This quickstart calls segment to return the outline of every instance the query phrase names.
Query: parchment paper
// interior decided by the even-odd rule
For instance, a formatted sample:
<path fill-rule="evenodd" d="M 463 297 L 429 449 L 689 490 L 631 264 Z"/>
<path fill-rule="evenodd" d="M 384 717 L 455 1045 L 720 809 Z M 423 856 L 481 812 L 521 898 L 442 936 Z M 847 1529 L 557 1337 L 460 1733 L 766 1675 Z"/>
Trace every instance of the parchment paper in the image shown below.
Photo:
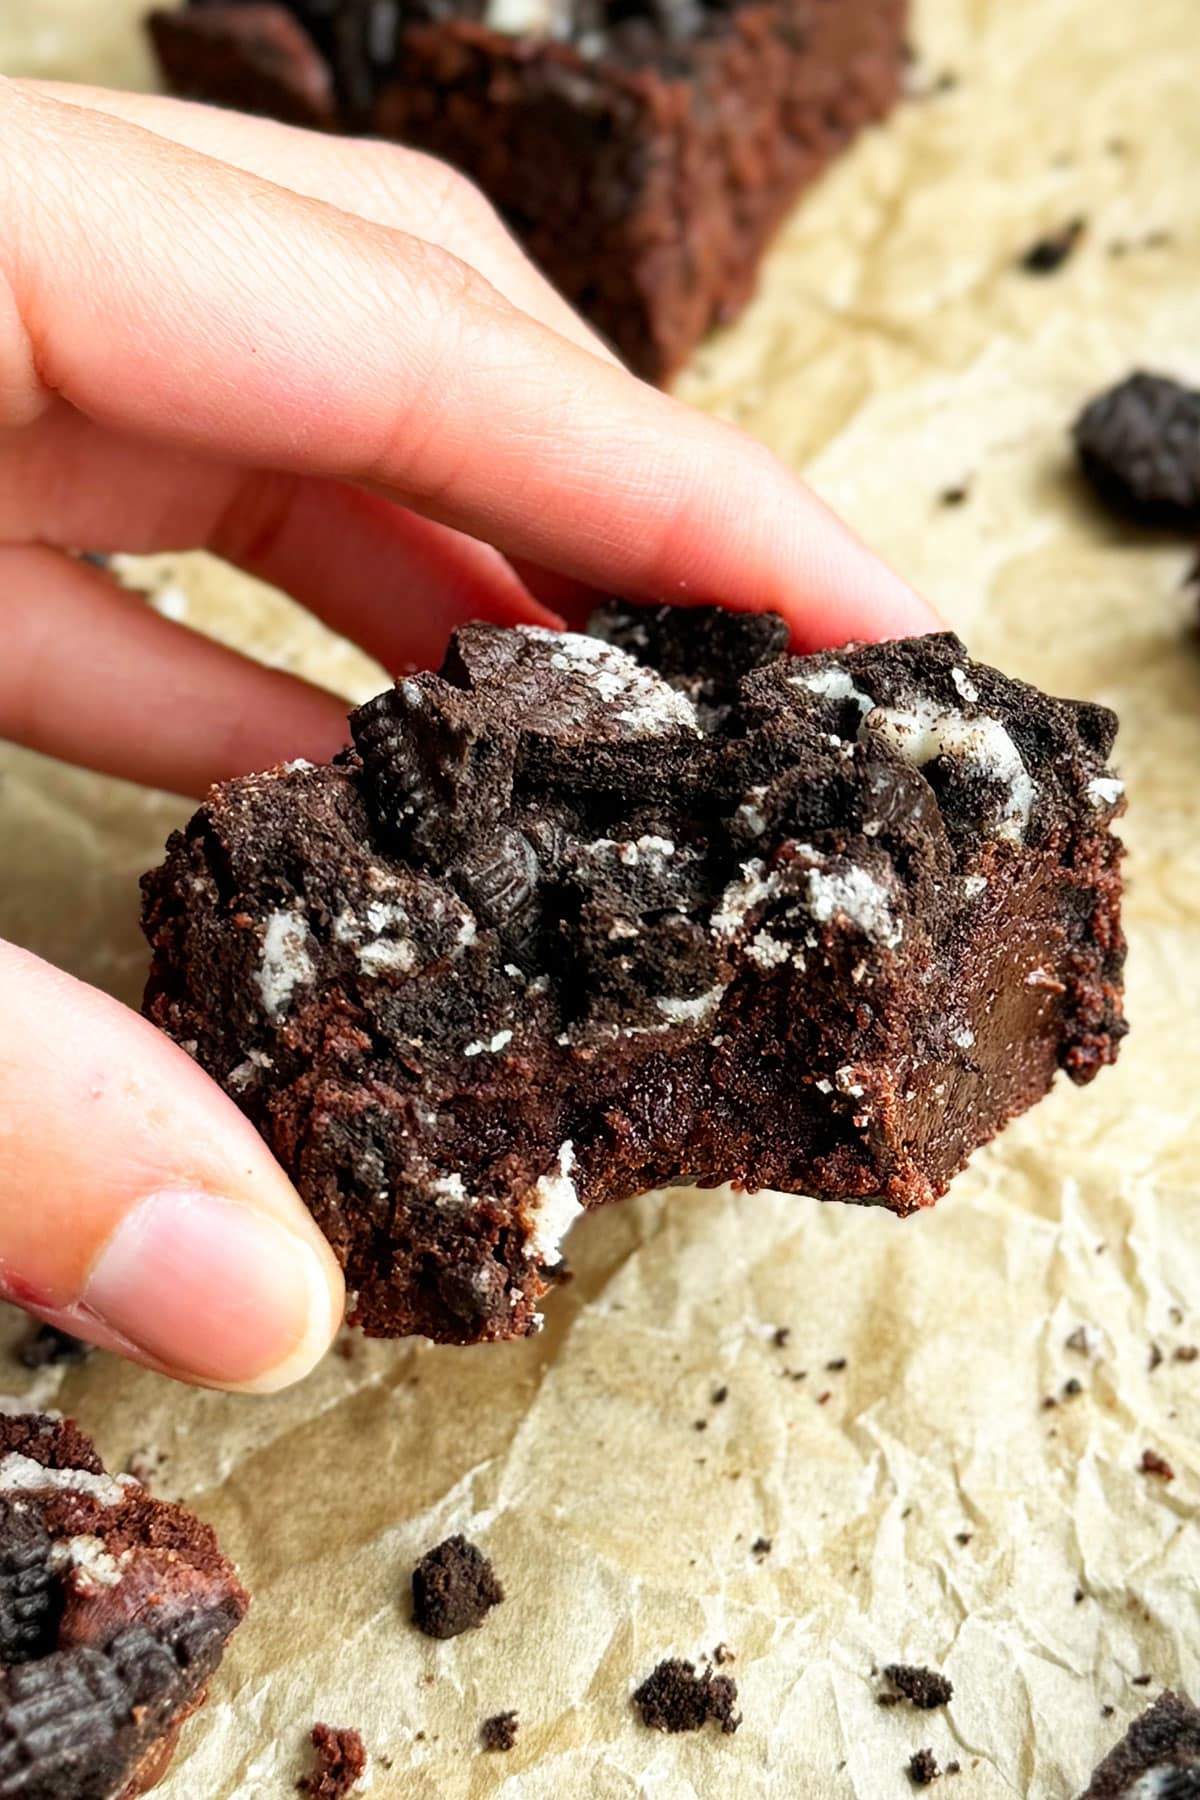
<path fill-rule="evenodd" d="M 1129 791 L 1130 1040 L 1118 1068 L 1082 1094 L 1065 1085 L 976 1162 L 934 1214 L 911 1221 L 776 1196 L 655 1195 L 584 1222 L 570 1244 L 579 1279 L 553 1302 L 540 1340 L 472 1351 L 355 1342 L 296 1393 L 262 1403 L 189 1392 L 102 1358 L 63 1381 L 56 1402 L 82 1418 L 117 1467 L 136 1449 L 164 1454 L 159 1491 L 187 1496 L 217 1527 L 254 1593 L 254 1606 L 162 1791 L 165 1800 L 266 1800 L 292 1792 L 313 1719 L 360 1726 L 372 1753 L 373 1795 L 419 1800 L 902 1798 L 914 1747 L 962 1762 L 947 1798 L 1064 1800 L 1163 1683 L 1200 1692 L 1199 1367 L 1172 1354 L 1200 1337 L 1200 782 L 1200 676 L 1185 544 L 1117 527 L 1091 508 L 1071 471 L 1063 430 L 1085 396 L 1138 363 L 1200 379 L 1200 23 L 1193 0 L 927 0 L 916 21 L 918 99 L 858 147 L 800 209 L 770 262 L 761 297 L 739 328 L 704 351 L 682 390 L 765 437 L 938 603 L 978 654 L 1051 688 L 1116 706 Z M 184 806 L 4 751 L 0 792 L 0 929 L 135 1002 L 144 965 L 134 885 Z M 181 559 L 157 569 L 176 613 L 360 696 L 377 675 L 284 602 L 201 561 Z M 10 0 L 0 11 L 0 68 L 149 79 L 134 24 L 141 0 Z M 406 1622 L 407 1576 L 417 1555 L 451 1530 L 465 1530 L 492 1554 L 509 1596 L 477 1634 L 434 1645 Z M 696 1655 L 731 1646 L 746 1720 L 736 1737 L 659 1738 L 634 1720 L 629 1691 L 664 1654 Z M 897 1657 L 942 1667 L 956 1686 L 948 1711 L 880 1710 L 871 1666 Z M 1032 238 L 1079 213 L 1088 233 L 1067 268 L 1041 280 L 1013 268 Z M 506 1707 L 522 1717 L 512 1754 L 478 1753 L 478 1722 Z M 1144 1447 L 1169 1458 L 1170 1485 L 1138 1472 Z M 1080 1323 L 1099 1333 L 1092 1356 L 1065 1346 Z M 1072 1376 L 1083 1392 L 1046 1410 Z"/>

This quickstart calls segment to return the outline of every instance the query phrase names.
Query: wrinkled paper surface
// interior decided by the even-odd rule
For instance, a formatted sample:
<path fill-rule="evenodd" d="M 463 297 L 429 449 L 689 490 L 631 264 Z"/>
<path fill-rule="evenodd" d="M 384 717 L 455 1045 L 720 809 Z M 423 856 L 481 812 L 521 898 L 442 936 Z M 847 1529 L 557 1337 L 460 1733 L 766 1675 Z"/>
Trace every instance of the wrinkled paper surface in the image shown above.
<path fill-rule="evenodd" d="M 540 1340 L 468 1351 L 355 1340 L 296 1393 L 262 1402 L 189 1392 L 103 1357 L 30 1390 L 79 1416 L 117 1468 L 136 1450 L 163 1455 L 157 1491 L 186 1497 L 217 1527 L 255 1602 L 161 1792 L 165 1800 L 265 1800 L 293 1792 L 313 1719 L 360 1726 L 371 1753 L 372 1794 L 418 1800 L 706 1799 L 902 1800 L 915 1747 L 961 1761 L 954 1800 L 1069 1800 L 1132 1715 L 1165 1683 L 1200 1692 L 1199 1367 L 1172 1354 L 1200 1337 L 1200 666 L 1186 543 L 1117 526 L 1091 507 L 1072 471 L 1064 428 L 1090 393 L 1139 363 L 1200 380 L 1200 23 L 1191 0 L 927 0 L 915 23 L 914 99 L 849 155 L 792 218 L 745 321 L 702 353 L 681 389 L 765 438 L 936 602 L 979 655 L 1052 689 L 1116 706 L 1129 793 L 1129 1041 L 1119 1066 L 1083 1093 L 1066 1085 L 977 1160 L 934 1214 L 910 1220 L 769 1195 L 657 1194 L 584 1222 L 571 1240 L 576 1283 L 552 1299 Z M 0 751 L 0 930 L 135 1003 L 145 964 L 135 886 L 184 804 Z M 198 558 L 156 564 L 168 611 L 361 698 L 378 673 L 284 602 Z M 12 0 L 0 10 L 0 69 L 146 83 L 135 0 Z M 419 1553 L 458 1529 L 487 1547 L 509 1593 L 482 1630 L 445 1645 L 424 1640 L 407 1623 L 407 1576 Z M 697 1655 L 730 1645 L 746 1720 L 737 1736 L 657 1737 L 634 1719 L 629 1692 L 664 1654 Z M 944 1668 L 956 1689 L 947 1711 L 880 1710 L 871 1665 L 898 1658 Z M 1088 232 L 1066 268 L 1040 280 L 1013 266 L 1033 238 L 1079 214 Z M 511 1707 L 522 1721 L 512 1754 L 478 1752 L 479 1721 Z M 1175 1466 L 1170 1485 L 1138 1472 L 1145 1447 Z M 1093 1355 L 1065 1346 L 1080 1323 L 1095 1328 Z M 1042 1402 L 1074 1376 L 1084 1391 L 1050 1410 Z"/>

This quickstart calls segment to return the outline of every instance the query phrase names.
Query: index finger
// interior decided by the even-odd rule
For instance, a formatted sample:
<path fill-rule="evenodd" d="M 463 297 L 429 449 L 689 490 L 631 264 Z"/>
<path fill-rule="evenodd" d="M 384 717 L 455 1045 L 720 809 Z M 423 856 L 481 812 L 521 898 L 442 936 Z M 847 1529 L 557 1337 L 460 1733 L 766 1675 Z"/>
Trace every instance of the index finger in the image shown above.
<path fill-rule="evenodd" d="M 109 117 L 7 87 L 0 87 L 0 268 L 14 299 L 7 320 L 0 286 L 0 365 L 25 374 L 6 378 L 10 423 L 29 416 L 54 391 L 97 420 L 164 442 L 253 464 L 370 482 L 432 517 L 598 588 L 631 596 L 781 611 L 801 646 L 929 630 L 931 610 L 861 545 L 780 462 L 733 428 L 686 408 L 529 318 L 456 257 L 408 235 L 361 220 Z"/>

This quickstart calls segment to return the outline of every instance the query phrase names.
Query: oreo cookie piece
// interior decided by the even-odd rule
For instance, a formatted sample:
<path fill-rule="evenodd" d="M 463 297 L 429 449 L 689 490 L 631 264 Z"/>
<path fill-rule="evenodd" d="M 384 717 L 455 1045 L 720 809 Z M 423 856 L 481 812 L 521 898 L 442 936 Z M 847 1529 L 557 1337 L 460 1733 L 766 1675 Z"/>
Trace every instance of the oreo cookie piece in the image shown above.
<path fill-rule="evenodd" d="M 1127 1734 L 1100 1763 L 1080 1800 L 1200 1800 L 1200 1710 L 1180 1694 L 1166 1692 L 1131 1725 Z"/>
<path fill-rule="evenodd" d="M 971 660 L 950 634 L 794 658 L 783 622 L 767 615 L 611 606 L 596 614 L 590 636 L 472 624 L 455 633 L 440 673 L 409 675 L 351 716 L 354 744 L 329 767 L 293 764 L 216 787 L 145 883 L 144 925 L 155 955 L 144 1010 L 232 1094 L 267 1139 L 346 1266 L 352 1320 L 378 1335 L 414 1332 L 461 1344 L 536 1330 L 538 1300 L 562 1268 L 564 1234 L 584 1210 L 661 1185 L 732 1183 L 885 1205 L 903 1215 L 933 1203 L 974 1149 L 1046 1092 L 1058 1068 L 1084 1083 L 1114 1058 L 1123 1031 L 1117 780 L 1107 765 L 1117 723 L 1102 707 L 1052 699 Z"/>
<path fill-rule="evenodd" d="M 0 1415 L 0 1800 L 133 1800 L 157 1781 L 170 1758 L 181 1725 L 205 1698 L 206 1685 L 246 1608 L 247 1597 L 207 1526 L 180 1507 L 153 1500 L 131 1476 L 107 1476 L 87 1440 L 69 1423 L 39 1414 Z"/>
<path fill-rule="evenodd" d="M 1164 376 L 1137 371 L 1090 402 L 1074 424 L 1073 433 L 1080 466 L 1100 497 L 1112 508 L 1140 522 L 1194 531 L 1200 527 L 1200 393 Z"/>

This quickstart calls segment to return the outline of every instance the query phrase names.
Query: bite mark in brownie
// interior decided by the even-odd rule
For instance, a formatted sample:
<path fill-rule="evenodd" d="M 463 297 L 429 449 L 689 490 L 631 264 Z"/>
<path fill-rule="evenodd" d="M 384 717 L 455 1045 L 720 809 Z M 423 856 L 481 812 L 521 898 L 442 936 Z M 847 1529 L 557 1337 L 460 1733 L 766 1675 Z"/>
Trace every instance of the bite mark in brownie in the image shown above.
<path fill-rule="evenodd" d="M 716 1675 L 708 1664 L 698 1672 L 693 1664 L 683 1659 L 670 1658 L 662 1660 L 634 1693 L 633 1701 L 646 1727 L 669 1733 L 698 1731 L 710 1722 L 717 1724 L 723 1734 L 733 1734 L 743 1721 L 736 1711 L 738 1693 L 736 1681 L 728 1675 Z"/>
<path fill-rule="evenodd" d="M 308 1794 L 315 1800 L 343 1800 L 359 1782 L 366 1771 L 368 1758 L 360 1733 L 354 1728 L 337 1728 L 318 1722 L 313 1727 L 309 1737 L 316 1757 L 315 1768 L 296 1782 L 298 1791 Z"/>
<path fill-rule="evenodd" d="M 588 636 L 474 625 L 456 632 L 440 673 L 407 676 L 351 716 L 354 746 L 328 767 L 295 764 L 216 787 L 145 884 L 144 924 L 155 954 L 144 1008 L 231 1094 L 266 1137 L 346 1267 L 352 1321 L 377 1334 L 415 1332 L 459 1344 L 535 1331 L 541 1294 L 562 1273 L 563 1237 L 582 1211 L 659 1186 L 724 1183 L 881 1204 L 904 1216 L 934 1202 L 975 1149 L 1046 1092 L 1058 1067 L 1082 1084 L 1114 1058 L 1122 1034 L 1118 782 L 1107 766 L 1116 722 L 1103 707 L 1054 700 L 977 663 L 950 634 L 792 658 L 781 619 L 716 611 L 608 608 Z"/>
<path fill-rule="evenodd" d="M 1185 1697 L 1168 1691 L 1131 1725 L 1127 1734 L 1100 1763 L 1080 1800 L 1200 1800 L 1200 1710 Z"/>
<path fill-rule="evenodd" d="M 1101 499 L 1113 509 L 1141 523 L 1176 527 L 1190 532 L 1200 528 L 1200 393 L 1170 378 L 1148 372 L 1135 372 L 1088 403 L 1072 428 L 1080 466 Z"/>
<path fill-rule="evenodd" d="M 151 13 L 150 32 L 168 86 L 188 97 L 263 111 L 289 120 L 397 140 L 445 159 L 477 181 L 532 257 L 640 375 L 659 381 L 675 370 L 710 327 L 733 318 L 752 293 L 761 252 L 797 195 L 866 124 L 885 115 L 898 97 L 906 0 L 550 0 L 194 0 L 187 6 Z"/>
<path fill-rule="evenodd" d="M 883 1676 L 894 1691 L 920 1710 L 930 1710 L 949 1704 L 953 1696 L 953 1686 L 949 1679 L 937 1671 L 921 1666 L 891 1664 L 884 1667 Z"/>
<path fill-rule="evenodd" d="M 106 1475 L 90 1444 L 71 1423 L 44 1414 L 0 1415 L 0 1795 L 30 1800 L 131 1800 L 155 1783 L 169 1761 L 180 1727 L 201 1704 L 229 1637 L 245 1613 L 248 1598 L 208 1527 L 185 1510 L 153 1499 L 130 1477 Z"/>
<path fill-rule="evenodd" d="M 413 1621 L 425 1635 L 446 1640 L 481 1625 L 489 1610 L 504 1600 L 504 1590 L 488 1557 L 459 1533 L 445 1540 L 423 1556 L 412 1573 Z"/>

